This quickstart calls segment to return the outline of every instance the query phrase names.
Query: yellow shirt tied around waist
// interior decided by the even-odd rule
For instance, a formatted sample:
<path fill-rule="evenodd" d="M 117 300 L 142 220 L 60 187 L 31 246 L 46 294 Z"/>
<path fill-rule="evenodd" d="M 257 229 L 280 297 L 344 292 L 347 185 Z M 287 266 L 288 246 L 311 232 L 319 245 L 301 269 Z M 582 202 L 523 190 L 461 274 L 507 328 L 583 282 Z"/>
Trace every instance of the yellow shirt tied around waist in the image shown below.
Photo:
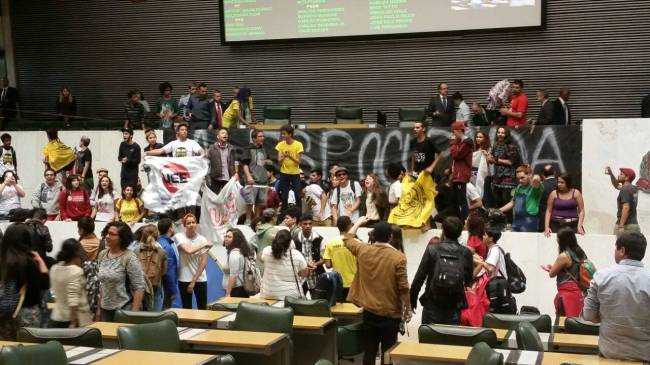
<path fill-rule="evenodd" d="M 344 245 L 342 238 L 341 237 L 328 241 L 322 258 L 326 260 L 331 260 L 332 266 L 333 269 L 340 274 L 345 288 L 349 288 L 351 285 L 357 270 L 357 261 L 355 257 Z"/>
<path fill-rule="evenodd" d="M 304 151 L 302 143 L 296 140 L 293 140 L 292 144 L 288 144 L 284 141 L 279 142 L 276 146 L 276 151 L 281 155 L 287 152 L 293 159 L 298 160 L 300 153 L 301 155 Z M 300 174 L 299 168 L 299 164 L 288 158 L 285 158 L 282 162 L 280 172 L 289 175 L 296 175 Z"/>

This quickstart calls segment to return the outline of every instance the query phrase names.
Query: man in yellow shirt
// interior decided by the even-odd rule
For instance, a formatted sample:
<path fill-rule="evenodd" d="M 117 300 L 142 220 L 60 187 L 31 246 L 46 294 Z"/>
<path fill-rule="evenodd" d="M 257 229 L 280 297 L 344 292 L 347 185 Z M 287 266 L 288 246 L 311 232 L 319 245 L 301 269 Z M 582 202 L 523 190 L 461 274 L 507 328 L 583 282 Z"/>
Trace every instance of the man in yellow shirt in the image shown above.
<path fill-rule="evenodd" d="M 342 235 L 329 241 L 326 245 L 323 255 L 326 268 L 332 268 L 341 275 L 343 286 L 343 290 L 344 298 L 347 298 L 350 287 L 357 271 L 357 262 L 355 257 L 344 245 L 342 237 L 352 226 L 352 223 L 350 218 L 346 216 L 340 216 L 337 222 L 337 227 Z"/>
<path fill-rule="evenodd" d="M 303 151 L 304 151 L 302 143 L 294 139 L 294 129 L 289 125 L 285 125 L 280 129 L 282 140 L 276 145 L 275 149 L 278 153 L 278 162 L 280 166 L 280 178 L 279 187 L 282 200 L 282 213 L 286 212 L 288 205 L 289 192 L 293 191 L 297 209 L 301 212 L 301 200 L 300 193 L 301 189 L 300 172 L 300 162 Z"/>

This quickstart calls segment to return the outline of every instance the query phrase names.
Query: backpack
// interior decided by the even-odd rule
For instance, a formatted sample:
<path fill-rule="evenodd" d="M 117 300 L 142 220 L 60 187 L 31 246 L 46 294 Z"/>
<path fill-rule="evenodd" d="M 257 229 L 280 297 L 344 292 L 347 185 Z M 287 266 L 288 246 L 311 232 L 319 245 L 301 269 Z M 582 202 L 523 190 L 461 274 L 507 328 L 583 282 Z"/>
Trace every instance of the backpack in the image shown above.
<path fill-rule="evenodd" d="M 243 287 L 247 294 L 251 296 L 255 295 L 259 293 L 261 288 L 261 274 L 255 259 L 253 255 L 244 258 Z"/>
<path fill-rule="evenodd" d="M 0 282 L 0 319 L 5 320 L 13 319 L 17 317 L 24 301 L 26 292 L 26 284 L 22 285 L 22 287 L 18 288 L 16 279 L 5 282 Z"/>
<path fill-rule="evenodd" d="M 430 287 L 434 295 L 431 299 L 438 303 L 444 304 L 448 304 L 452 302 L 456 302 L 460 297 L 465 295 L 464 270 L 461 260 L 460 252 L 449 252 L 438 247 L 435 253 L 436 257 L 436 262 L 433 276 L 430 280 Z"/>
<path fill-rule="evenodd" d="M 341 187 L 339 186 L 338 185 L 336 189 L 337 199 L 337 206 L 341 205 L 340 204 L 341 194 Z M 350 183 L 350 187 L 354 195 L 356 196 L 355 185 L 355 181 L 350 180 L 349 183 Z"/>
<path fill-rule="evenodd" d="M 343 286 L 342 279 L 339 273 L 333 270 L 322 273 L 318 277 L 316 286 L 314 291 L 316 295 L 314 299 L 324 299 L 328 301 L 330 306 L 334 306 L 338 302 L 343 302 L 347 299 L 343 297 Z"/>
<path fill-rule="evenodd" d="M 141 308 L 142 311 L 149 311 L 153 310 L 154 296 L 153 287 L 150 281 L 146 274 L 143 274 L 144 282 L 144 291 Z M 131 251 L 127 250 L 120 258 L 120 262 L 122 266 L 126 269 L 129 260 L 132 255 L 136 255 Z M 131 295 L 131 289 L 130 280 L 127 272 L 126 277 L 125 285 L 128 296 Z M 98 262 L 100 262 L 107 257 L 108 253 L 107 249 L 102 250 L 98 257 Z"/>
<path fill-rule="evenodd" d="M 594 264 L 590 260 L 586 259 L 580 259 L 571 251 L 567 251 L 573 262 L 577 264 L 577 275 L 574 275 L 571 271 L 567 270 L 567 272 L 573 280 L 583 292 L 589 290 L 591 279 L 592 281 L 594 275 L 597 270 Z"/>
<path fill-rule="evenodd" d="M 500 246 L 497 246 L 501 252 L 504 257 L 509 286 L 511 293 L 518 294 L 524 292 L 526 289 L 526 278 L 523 272 L 515 262 L 511 259 L 510 254 L 505 252 Z"/>

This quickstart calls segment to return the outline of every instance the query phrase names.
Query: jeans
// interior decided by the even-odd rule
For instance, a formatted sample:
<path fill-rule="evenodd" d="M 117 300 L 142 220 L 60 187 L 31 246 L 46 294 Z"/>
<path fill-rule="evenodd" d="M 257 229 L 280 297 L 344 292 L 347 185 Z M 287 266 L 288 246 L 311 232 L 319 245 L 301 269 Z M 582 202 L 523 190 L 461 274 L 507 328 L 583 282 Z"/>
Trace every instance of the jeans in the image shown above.
<path fill-rule="evenodd" d="M 460 310 L 456 308 L 442 308 L 434 304 L 429 304 L 422 307 L 422 317 L 421 324 L 438 324 L 455 325 L 459 325 L 460 321 Z"/>
<path fill-rule="evenodd" d="M 512 232 L 538 232 L 538 216 L 521 216 L 519 217 L 515 217 L 513 221 L 512 228 Z"/>
<path fill-rule="evenodd" d="M 375 365 L 375 358 L 381 344 L 381 364 L 384 364 L 383 357 L 384 353 L 397 342 L 397 336 L 401 319 L 380 316 L 364 310 L 363 315 L 363 320 L 365 337 L 363 365 Z"/>
<path fill-rule="evenodd" d="M 161 312 L 163 308 L 164 296 L 164 291 L 161 285 L 158 287 L 154 287 L 153 309 L 154 312 Z"/>
<path fill-rule="evenodd" d="M 301 210 L 301 197 L 300 193 L 301 189 L 300 174 L 292 175 L 281 173 L 279 181 L 279 187 L 282 199 L 282 208 L 283 214 L 288 207 L 288 199 L 290 190 L 294 192 L 296 202 L 296 206 L 300 212 Z"/>
<path fill-rule="evenodd" d="M 193 296 L 196 297 L 197 307 L 199 309 L 207 310 L 207 282 L 196 282 L 192 293 L 188 293 L 187 289 L 190 283 L 188 282 L 179 282 L 179 289 L 181 297 L 183 308 L 188 309 L 192 309 L 192 300 Z"/>
<path fill-rule="evenodd" d="M 453 183 L 454 213 L 464 222 L 468 215 L 469 209 L 467 201 L 466 190 L 466 183 L 455 182 Z"/>

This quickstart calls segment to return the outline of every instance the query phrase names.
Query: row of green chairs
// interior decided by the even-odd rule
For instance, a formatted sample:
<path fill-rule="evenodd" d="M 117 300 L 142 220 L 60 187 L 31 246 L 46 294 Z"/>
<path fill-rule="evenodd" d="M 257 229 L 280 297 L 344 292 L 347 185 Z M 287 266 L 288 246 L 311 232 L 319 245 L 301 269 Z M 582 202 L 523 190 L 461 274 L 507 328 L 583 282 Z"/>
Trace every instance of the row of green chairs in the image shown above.
<path fill-rule="evenodd" d="M 279 125 L 290 124 L 291 120 L 291 108 L 286 106 L 280 106 L 276 107 L 265 107 L 263 114 L 264 124 Z M 339 106 L 335 108 L 335 123 L 348 123 L 350 124 L 363 123 L 363 108 L 356 106 Z M 426 108 L 399 108 L 398 112 L 400 127 L 409 127 L 416 122 L 426 120 Z"/>

